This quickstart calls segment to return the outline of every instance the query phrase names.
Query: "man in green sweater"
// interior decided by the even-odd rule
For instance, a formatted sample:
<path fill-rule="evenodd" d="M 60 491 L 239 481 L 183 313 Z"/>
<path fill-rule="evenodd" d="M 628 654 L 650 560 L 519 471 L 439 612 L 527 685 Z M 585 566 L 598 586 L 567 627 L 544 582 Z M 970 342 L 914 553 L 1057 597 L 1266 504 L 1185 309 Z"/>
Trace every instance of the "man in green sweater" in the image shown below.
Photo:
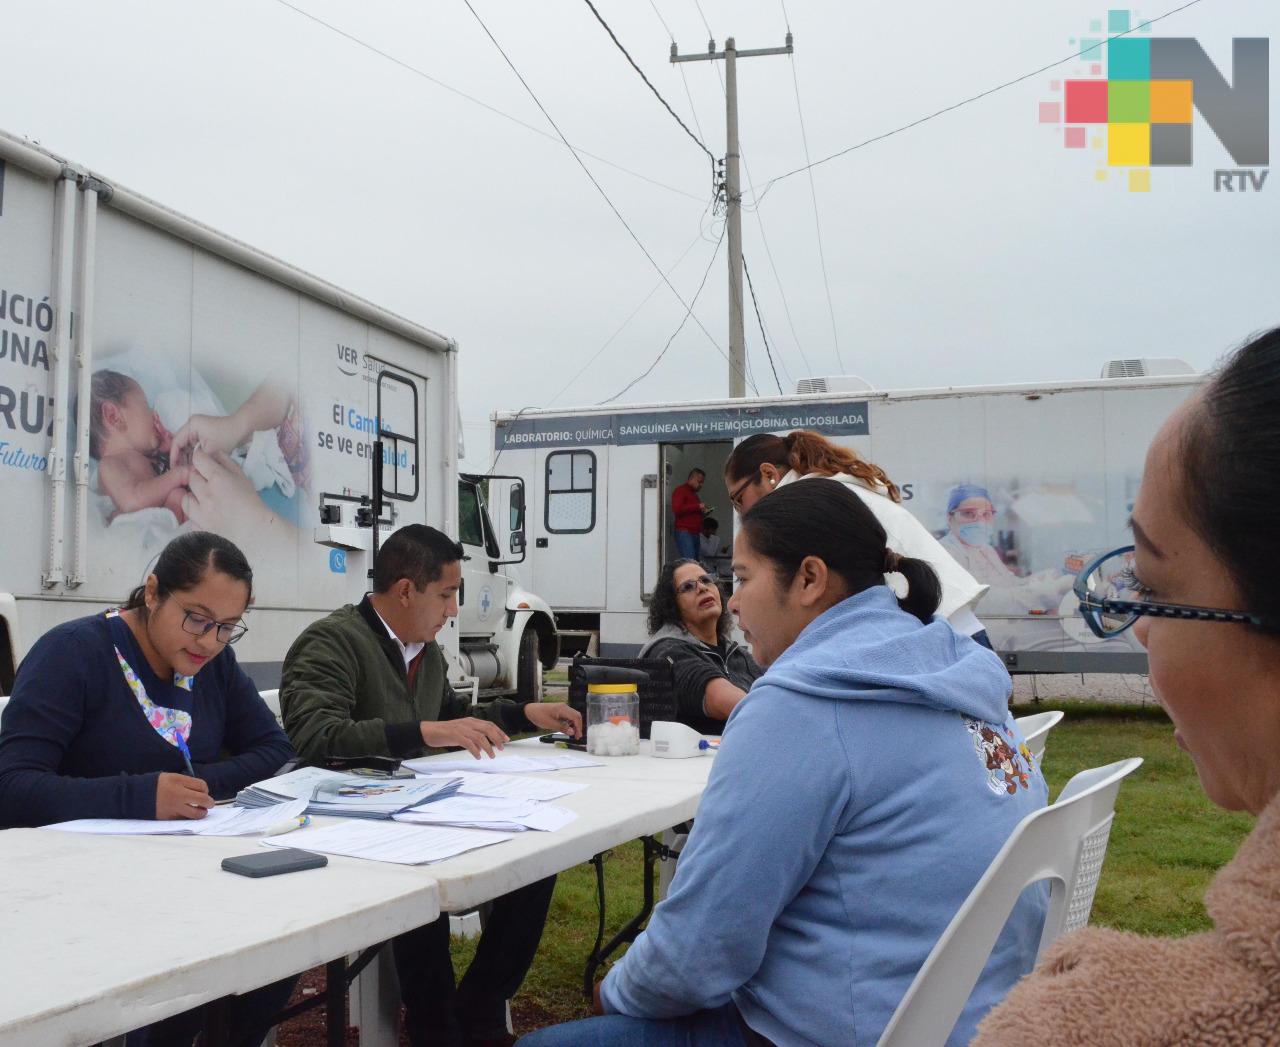
<path fill-rule="evenodd" d="M 449 686 L 447 660 L 435 639 L 450 617 L 457 616 L 463 549 L 437 529 L 415 524 L 397 530 L 381 545 L 374 563 L 373 591 L 357 606 L 347 605 L 308 627 L 292 645 L 284 661 L 280 698 L 284 727 L 303 760 L 373 755 L 412 758 L 437 748 L 462 747 L 479 759 L 500 749 L 512 733 L 534 729 L 562 730 L 576 736 L 582 733 L 581 715 L 564 703 L 519 703 L 501 698 L 474 709 Z M 450 955 L 448 917 L 398 936 L 392 944 L 406 1012 L 406 1031 L 413 1047 L 473 1047 L 514 1042 L 506 1032 L 505 1004 L 521 984 L 539 944 L 555 881 L 552 876 L 495 899 L 472 964 L 456 989 Z"/>

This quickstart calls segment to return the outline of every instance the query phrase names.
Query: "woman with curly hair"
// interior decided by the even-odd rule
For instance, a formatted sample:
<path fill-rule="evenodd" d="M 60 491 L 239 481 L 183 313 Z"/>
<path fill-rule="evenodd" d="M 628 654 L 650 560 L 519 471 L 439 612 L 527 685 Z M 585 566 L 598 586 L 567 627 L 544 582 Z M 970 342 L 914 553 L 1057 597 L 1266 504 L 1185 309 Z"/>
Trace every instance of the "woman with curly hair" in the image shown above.
<path fill-rule="evenodd" d="M 673 665 L 674 688 L 680 712 L 678 719 L 704 734 L 721 734 L 725 720 L 762 672 L 746 648 L 732 640 L 733 616 L 724 604 L 716 581 L 697 560 L 679 559 L 664 566 L 651 597 L 648 619 L 650 638 L 639 654 L 643 658 L 669 658 Z"/>

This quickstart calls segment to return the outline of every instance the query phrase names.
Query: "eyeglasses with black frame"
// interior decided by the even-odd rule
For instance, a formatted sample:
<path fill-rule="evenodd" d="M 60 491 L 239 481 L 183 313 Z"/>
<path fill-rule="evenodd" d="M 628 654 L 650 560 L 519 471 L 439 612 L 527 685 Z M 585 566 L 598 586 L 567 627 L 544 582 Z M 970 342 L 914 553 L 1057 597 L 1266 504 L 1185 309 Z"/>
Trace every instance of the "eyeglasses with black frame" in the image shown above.
<path fill-rule="evenodd" d="M 218 622 L 201 613 L 184 609 L 182 628 L 188 634 L 199 637 L 207 636 L 210 631 L 216 630 L 216 639 L 223 644 L 234 644 L 240 640 L 249 629 L 241 622 Z"/>
<path fill-rule="evenodd" d="M 695 578 L 688 579 L 675 587 L 675 592 L 679 595 L 686 595 L 695 591 L 700 587 L 705 587 L 711 589 L 716 589 L 716 581 L 709 575 L 705 573 Z"/>
<path fill-rule="evenodd" d="M 1128 545 L 1101 556 L 1082 569 L 1076 578 L 1073 589 L 1080 602 L 1079 610 L 1092 632 L 1101 639 L 1120 635 L 1142 616 L 1249 624 L 1271 631 L 1280 631 L 1280 620 L 1249 612 L 1166 603 L 1140 599 L 1146 591 L 1134 573 L 1134 546 Z"/>
<path fill-rule="evenodd" d="M 734 489 L 729 492 L 729 499 L 735 510 L 742 512 L 741 497 L 743 493 L 759 476 L 759 471 L 749 476 L 738 484 Z"/>

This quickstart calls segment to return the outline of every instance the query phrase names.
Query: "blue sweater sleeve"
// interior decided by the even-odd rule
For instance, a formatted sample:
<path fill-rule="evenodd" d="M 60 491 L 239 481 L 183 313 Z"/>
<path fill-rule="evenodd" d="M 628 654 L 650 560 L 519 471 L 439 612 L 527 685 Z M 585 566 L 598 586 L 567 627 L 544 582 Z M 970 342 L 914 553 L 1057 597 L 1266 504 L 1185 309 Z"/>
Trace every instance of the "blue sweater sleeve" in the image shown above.
<path fill-rule="evenodd" d="M 252 682 L 228 649 L 223 652 L 229 666 L 221 673 L 219 683 L 225 704 L 225 720 L 223 746 L 230 757 L 211 763 L 195 764 L 197 776 L 205 781 L 211 795 L 216 799 L 229 799 L 246 786 L 274 775 L 294 754 L 288 739 Z"/>
<path fill-rule="evenodd" d="M 842 820 L 851 798 L 850 769 L 831 717 L 833 702 L 797 711 L 797 696 L 759 685 L 734 710 L 668 897 L 658 906 L 647 928 L 606 978 L 601 989 L 605 1012 L 655 1019 L 675 1017 L 722 1005 L 759 970 L 774 921 L 808 882 Z"/>
<path fill-rule="evenodd" d="M 155 818 L 158 773 L 83 778 L 59 774 L 65 754 L 82 727 L 90 691 L 90 667 L 101 660 L 74 631 L 55 629 L 40 639 L 22 661 L 0 728 L 0 827 L 36 826 L 80 818 Z"/>

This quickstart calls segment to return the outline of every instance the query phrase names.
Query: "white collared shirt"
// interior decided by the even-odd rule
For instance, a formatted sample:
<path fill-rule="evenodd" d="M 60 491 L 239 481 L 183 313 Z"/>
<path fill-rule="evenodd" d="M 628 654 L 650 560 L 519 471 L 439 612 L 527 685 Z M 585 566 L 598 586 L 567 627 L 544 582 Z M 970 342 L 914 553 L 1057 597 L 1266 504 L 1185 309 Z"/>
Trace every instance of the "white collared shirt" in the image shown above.
<path fill-rule="evenodd" d="M 391 628 L 374 608 L 376 614 L 391 638 L 396 644 L 400 650 L 407 670 L 412 660 L 420 654 L 425 648 L 425 643 L 419 642 L 408 644 L 403 643 Z"/>

